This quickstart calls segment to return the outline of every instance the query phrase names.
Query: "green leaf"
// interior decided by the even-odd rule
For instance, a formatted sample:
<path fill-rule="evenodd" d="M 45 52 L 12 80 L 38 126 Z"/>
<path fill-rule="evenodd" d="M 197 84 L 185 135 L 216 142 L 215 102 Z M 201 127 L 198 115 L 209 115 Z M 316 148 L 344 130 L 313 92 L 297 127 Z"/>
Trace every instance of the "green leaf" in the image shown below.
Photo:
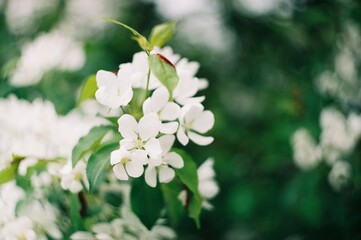
<path fill-rule="evenodd" d="M 80 214 L 81 209 L 81 205 L 79 201 L 78 195 L 72 194 L 69 195 L 70 205 L 69 214 L 71 219 L 73 228 L 74 228 L 74 232 L 77 231 L 85 230 L 83 220 Z"/>
<path fill-rule="evenodd" d="M 90 191 L 92 191 L 93 192 L 104 179 L 105 177 L 105 173 L 106 169 L 110 166 L 110 153 L 114 150 L 119 147 L 119 143 L 112 143 L 101 148 L 95 153 L 91 155 L 88 161 L 86 169 L 87 179 L 88 177 Z"/>
<path fill-rule="evenodd" d="M 11 165 L 1 171 L 0 172 L 0 185 L 8 182 L 14 179 L 16 175 L 17 165 L 13 164 L 11 164 Z"/>
<path fill-rule="evenodd" d="M 181 169 L 174 169 L 177 175 L 181 181 L 189 190 L 193 194 L 190 196 L 190 200 L 188 208 L 188 215 L 195 220 L 197 227 L 200 227 L 200 221 L 199 219 L 202 207 L 202 202 L 203 200 L 199 192 L 198 187 L 198 183 L 197 166 L 190 156 L 182 150 L 178 149 L 174 149 L 174 151 L 181 155 L 184 161 L 184 167 Z"/>
<path fill-rule="evenodd" d="M 168 216 L 172 225 L 175 226 L 177 225 L 180 219 L 184 214 L 185 210 L 183 205 L 182 205 L 180 200 L 178 198 L 179 193 L 183 190 L 181 182 L 175 178 L 174 180 L 167 184 L 163 183 L 161 184 L 161 188 L 163 193 L 163 197 L 165 202 L 166 207 Z"/>
<path fill-rule="evenodd" d="M 79 139 L 77 145 L 73 148 L 72 153 L 72 163 L 74 167 L 78 161 L 88 152 L 93 150 L 98 146 L 105 135 L 111 130 L 111 126 L 99 126 L 92 128 L 88 133 L 88 134 Z"/>
<path fill-rule="evenodd" d="M 134 212 L 140 219 L 144 225 L 151 229 L 152 226 L 154 226 L 155 222 L 159 219 L 161 211 L 164 207 L 164 203 L 162 194 L 159 188 L 152 188 L 147 185 L 143 179 L 135 179 L 132 183 L 131 196 L 130 194 L 131 200 L 131 207 Z"/>
<path fill-rule="evenodd" d="M 172 94 L 175 87 L 177 86 L 179 79 L 178 75 L 177 75 L 175 67 L 168 60 L 162 56 L 158 54 L 154 55 L 150 55 L 149 58 L 149 65 L 151 70 L 158 79 L 168 90 L 170 94 L 171 99 L 172 98 Z"/>
<path fill-rule="evenodd" d="M 152 46 L 156 46 L 161 47 L 165 45 L 165 43 L 169 41 L 172 37 L 174 33 L 175 23 L 176 22 L 167 22 L 162 24 L 154 26 L 150 34 L 149 41 Z"/>
<path fill-rule="evenodd" d="M 92 99 L 95 98 L 95 93 L 97 90 L 98 89 L 96 81 L 96 75 L 90 75 L 85 82 L 81 91 L 79 99 L 77 104 L 78 106 L 82 104 L 81 103 L 88 99 Z"/>
<path fill-rule="evenodd" d="M 133 35 L 133 39 L 137 41 L 140 47 L 145 51 L 149 53 L 153 48 L 146 38 L 137 31 L 129 26 L 114 19 L 110 18 L 103 18 L 103 20 L 105 20 L 109 22 L 114 23 L 121 26 L 130 31 Z"/>

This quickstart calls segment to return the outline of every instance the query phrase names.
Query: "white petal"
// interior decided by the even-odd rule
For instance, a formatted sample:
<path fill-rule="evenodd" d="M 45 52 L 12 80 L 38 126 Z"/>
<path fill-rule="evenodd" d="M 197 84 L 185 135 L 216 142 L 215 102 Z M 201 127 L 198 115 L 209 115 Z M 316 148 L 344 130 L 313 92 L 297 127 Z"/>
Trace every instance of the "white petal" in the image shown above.
<path fill-rule="evenodd" d="M 159 168 L 159 182 L 167 183 L 171 181 L 171 179 L 172 181 L 175 175 L 175 171 L 173 169 L 166 166 L 163 166 Z"/>
<path fill-rule="evenodd" d="M 145 115 L 146 115 L 152 112 L 151 105 L 151 98 L 147 98 L 144 102 L 142 106 L 144 116 Z"/>
<path fill-rule="evenodd" d="M 211 179 L 215 177 L 214 164 L 214 159 L 212 158 L 208 158 L 207 160 L 198 167 L 197 172 L 198 177 L 199 181 L 207 180 Z"/>
<path fill-rule="evenodd" d="M 186 145 L 188 144 L 189 140 L 188 136 L 185 133 L 184 129 L 181 127 L 180 126 L 177 132 L 177 138 L 180 143 L 185 146 Z"/>
<path fill-rule="evenodd" d="M 162 153 L 161 145 L 160 144 L 159 140 L 155 138 L 152 138 L 147 141 L 148 142 L 144 145 L 144 149 L 148 152 L 148 154 L 150 157 L 155 159 L 160 157 Z"/>
<path fill-rule="evenodd" d="M 171 121 L 175 120 L 179 117 L 180 111 L 180 106 L 177 104 L 173 102 L 167 102 L 164 107 L 161 111 L 159 115 L 160 119 L 162 120 Z"/>
<path fill-rule="evenodd" d="M 120 148 L 123 150 L 128 151 L 135 148 L 135 145 L 134 140 L 125 139 L 121 139 L 119 143 L 120 143 Z"/>
<path fill-rule="evenodd" d="M 79 181 L 73 180 L 70 184 L 69 189 L 71 192 L 76 193 L 80 192 L 82 189 L 83 188 L 81 183 Z"/>
<path fill-rule="evenodd" d="M 188 135 L 189 138 L 195 143 L 202 146 L 208 145 L 212 143 L 214 139 L 213 137 L 199 135 L 199 134 L 193 132 L 189 132 Z"/>
<path fill-rule="evenodd" d="M 122 136 L 127 139 L 134 140 L 137 138 L 138 123 L 137 122 L 134 117 L 128 114 L 123 114 L 118 120 L 118 125 L 119 125 L 118 129 Z"/>
<path fill-rule="evenodd" d="M 125 164 L 125 166 L 126 170 L 129 175 L 130 176 L 135 178 L 139 177 L 143 174 L 144 170 L 143 165 L 141 162 L 134 161 L 130 161 Z"/>
<path fill-rule="evenodd" d="M 118 149 L 120 150 L 116 150 L 112 152 L 111 151 L 110 159 L 111 165 L 114 165 L 120 163 L 121 159 L 125 157 L 126 156 L 125 153 L 127 151 L 122 150 Z"/>
<path fill-rule="evenodd" d="M 156 137 L 158 135 L 161 125 L 161 123 L 156 113 L 151 113 L 144 116 L 140 119 L 138 127 L 139 133 L 140 136 L 143 141 L 147 141 L 148 139 L 152 137 Z"/>
<path fill-rule="evenodd" d="M 156 187 L 157 183 L 157 175 L 155 167 L 153 167 L 149 166 L 145 171 L 145 180 L 147 184 L 151 187 Z"/>
<path fill-rule="evenodd" d="M 161 165 L 162 163 L 163 162 L 161 157 L 157 158 L 153 159 L 155 158 L 150 158 L 149 161 L 149 166 L 155 167 Z"/>
<path fill-rule="evenodd" d="M 119 108 L 122 102 L 122 99 L 121 99 L 113 93 L 109 92 L 109 90 L 108 89 L 104 87 L 101 87 L 96 91 L 95 96 L 96 100 L 101 104 L 103 105 L 114 109 L 115 108 Z"/>
<path fill-rule="evenodd" d="M 111 88 L 115 87 L 117 84 L 117 77 L 114 73 L 109 71 L 99 70 L 96 75 L 96 80 L 98 88 L 102 87 Z"/>
<path fill-rule="evenodd" d="M 166 123 L 162 123 L 160 130 L 161 133 L 168 134 L 174 134 L 178 129 L 179 123 L 177 122 L 168 122 Z"/>
<path fill-rule="evenodd" d="M 214 114 L 210 111 L 207 110 L 200 114 L 200 116 L 196 119 L 195 120 L 191 128 L 201 133 L 205 133 L 211 129 L 213 127 L 214 123 Z"/>
<path fill-rule="evenodd" d="M 162 150 L 163 154 L 164 154 L 170 151 L 170 150 L 173 145 L 175 140 L 175 136 L 173 135 L 164 135 L 162 136 L 158 139 L 160 143 Z"/>
<path fill-rule="evenodd" d="M 181 156 L 178 154 L 174 152 L 169 152 L 163 157 L 163 161 L 167 163 L 171 166 L 175 168 L 183 168 L 184 164 L 184 162 Z"/>
<path fill-rule="evenodd" d="M 144 150 L 143 150 L 138 149 L 133 152 L 132 151 L 131 158 L 132 160 L 142 163 L 144 165 L 148 164 L 148 159 L 147 152 Z"/>
<path fill-rule="evenodd" d="M 193 104 L 189 109 L 187 113 L 185 115 L 185 120 L 186 122 L 190 122 L 194 121 L 200 116 L 203 111 L 204 107 L 200 104 Z"/>
<path fill-rule="evenodd" d="M 151 99 L 151 104 L 152 112 L 158 113 L 162 108 L 164 108 L 167 103 L 169 99 L 169 94 L 168 90 L 164 87 L 159 87 L 154 91 L 152 96 Z"/>
<path fill-rule="evenodd" d="M 128 180 L 129 178 L 127 174 L 123 165 L 124 164 L 117 164 L 113 166 L 113 171 L 116 177 L 121 180 Z"/>
<path fill-rule="evenodd" d="M 204 198 L 209 199 L 213 198 L 218 194 L 219 190 L 219 188 L 217 184 L 214 180 L 210 180 L 206 181 L 203 181 L 199 183 L 199 191 Z"/>

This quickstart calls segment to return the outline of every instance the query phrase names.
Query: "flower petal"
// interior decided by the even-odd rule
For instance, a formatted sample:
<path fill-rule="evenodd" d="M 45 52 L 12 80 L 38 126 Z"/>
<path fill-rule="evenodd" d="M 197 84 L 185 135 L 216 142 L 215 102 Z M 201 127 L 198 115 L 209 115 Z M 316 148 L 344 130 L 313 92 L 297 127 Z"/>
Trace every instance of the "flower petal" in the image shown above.
<path fill-rule="evenodd" d="M 165 166 L 161 166 L 159 169 L 159 182 L 166 183 L 171 182 L 169 181 L 173 180 L 174 176 L 175 176 L 175 172 L 172 168 Z"/>
<path fill-rule="evenodd" d="M 108 107 L 113 108 L 117 108 L 121 106 L 122 100 L 114 94 L 110 92 L 109 91 L 106 87 L 101 87 L 96 91 L 95 96 L 96 100 L 101 104 Z"/>
<path fill-rule="evenodd" d="M 112 72 L 103 70 L 99 70 L 96 75 L 96 80 L 98 88 L 103 87 L 107 87 L 105 88 L 113 89 L 116 85 L 117 87 L 117 76 Z"/>
<path fill-rule="evenodd" d="M 204 107 L 200 104 L 192 104 L 191 106 L 185 115 L 185 121 L 187 122 L 191 122 L 197 120 L 197 119 L 201 114 L 203 111 Z"/>
<path fill-rule="evenodd" d="M 127 174 L 123 165 L 124 164 L 117 164 L 113 166 L 113 171 L 116 177 L 120 180 L 128 180 L 129 178 Z"/>
<path fill-rule="evenodd" d="M 148 164 L 148 159 L 147 152 L 144 150 L 138 149 L 133 152 L 132 151 L 131 158 L 132 160 L 142 163 L 144 165 Z"/>
<path fill-rule="evenodd" d="M 210 111 L 207 110 L 200 114 L 200 116 L 196 119 L 195 120 L 191 128 L 201 133 L 205 133 L 211 129 L 213 127 L 214 123 L 214 114 Z"/>
<path fill-rule="evenodd" d="M 175 140 L 175 136 L 173 135 L 164 135 L 162 136 L 158 139 L 160 143 L 163 154 L 168 153 L 173 145 Z"/>
<path fill-rule="evenodd" d="M 140 136 L 143 141 L 147 141 L 148 139 L 152 137 L 156 137 L 158 134 L 161 126 L 161 122 L 160 121 L 157 114 L 153 113 L 151 113 L 144 116 L 140 119 L 138 127 L 139 133 Z"/>
<path fill-rule="evenodd" d="M 129 176 L 136 178 L 141 176 L 143 174 L 144 170 L 143 164 L 140 162 L 134 161 L 130 160 L 132 161 L 128 161 L 125 165 L 126 170 Z"/>
<path fill-rule="evenodd" d="M 162 151 L 161 146 L 159 140 L 155 138 L 150 138 L 144 146 L 144 148 L 147 152 L 150 157 L 155 159 L 160 157 L 162 153 Z"/>
<path fill-rule="evenodd" d="M 174 152 L 169 152 L 163 157 L 163 161 L 170 165 L 171 166 L 175 168 L 183 168 L 184 164 L 184 162 L 181 156 L 178 154 Z"/>
<path fill-rule="evenodd" d="M 166 123 L 162 123 L 160 130 L 161 133 L 168 134 L 173 134 L 177 131 L 179 124 L 178 122 L 168 122 Z"/>
<path fill-rule="evenodd" d="M 186 145 L 188 144 L 189 140 L 188 136 L 185 133 L 184 128 L 180 127 L 179 128 L 177 132 L 177 138 L 180 143 L 185 146 Z"/>
<path fill-rule="evenodd" d="M 146 115 L 152 112 L 151 105 L 151 98 L 147 98 L 144 102 L 142 106 L 143 114 Z"/>
<path fill-rule="evenodd" d="M 167 102 L 164 107 L 160 112 L 159 116 L 161 120 L 171 121 L 175 120 L 179 117 L 180 111 L 180 106 L 177 104 L 173 102 Z"/>
<path fill-rule="evenodd" d="M 214 139 L 213 137 L 199 135 L 199 134 L 192 132 L 188 132 L 188 137 L 195 143 L 202 146 L 208 145 L 212 143 Z"/>
<path fill-rule="evenodd" d="M 145 171 L 145 180 L 147 184 L 151 187 L 156 187 L 157 183 L 157 177 L 156 168 L 154 167 L 149 166 Z"/>
<path fill-rule="evenodd" d="M 167 103 L 169 99 L 169 94 L 168 90 L 164 87 L 158 87 L 153 93 L 151 99 L 151 104 L 152 112 L 156 113 L 160 112 L 161 109 L 164 108 Z"/>
<path fill-rule="evenodd" d="M 138 123 L 137 122 L 134 117 L 128 114 L 123 114 L 118 120 L 118 125 L 119 125 L 118 129 L 121 134 L 125 139 L 134 140 L 137 138 Z"/>

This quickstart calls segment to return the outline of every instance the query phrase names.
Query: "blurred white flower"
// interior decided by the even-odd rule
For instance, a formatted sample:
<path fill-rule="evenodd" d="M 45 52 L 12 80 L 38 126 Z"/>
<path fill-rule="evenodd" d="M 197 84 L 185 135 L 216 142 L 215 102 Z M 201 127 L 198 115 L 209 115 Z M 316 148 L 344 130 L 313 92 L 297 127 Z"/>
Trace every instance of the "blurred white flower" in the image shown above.
<path fill-rule="evenodd" d="M 1 230 L 0 228 L 0 239 L 13 240 L 23 239 L 28 240 L 34 240 L 39 239 L 34 230 L 32 229 L 34 228 L 33 223 L 28 217 L 19 217 L 12 221 L 7 223 L 6 224 Z"/>
<path fill-rule="evenodd" d="M 185 165 L 181 156 L 175 152 L 170 152 L 172 146 L 175 140 L 175 135 L 164 135 L 158 139 L 160 143 L 162 148 L 162 154 L 160 158 L 156 159 L 150 159 L 148 166 L 145 172 L 145 180 L 148 185 L 152 187 L 156 187 L 157 183 L 157 174 L 159 177 L 159 183 L 167 183 L 173 180 L 175 173 L 174 168 L 180 169 Z"/>
<path fill-rule="evenodd" d="M 177 138 L 182 145 L 188 145 L 189 139 L 199 145 L 208 145 L 214 141 L 213 137 L 206 136 L 200 135 L 206 133 L 213 127 L 214 123 L 214 116 L 212 112 L 208 110 L 204 111 L 204 107 L 200 104 L 191 104 L 183 107 L 181 110 L 179 121 L 181 123 L 177 132 Z"/>
<path fill-rule="evenodd" d="M 119 108 L 120 106 L 124 106 L 128 104 L 131 100 L 133 96 L 133 92 L 130 80 L 125 76 L 122 70 L 119 70 L 117 75 L 111 72 L 101 70 L 97 72 L 96 78 L 98 89 L 95 94 L 97 101 L 102 104 L 111 108 Z"/>
<path fill-rule="evenodd" d="M 213 208 L 213 206 L 207 201 L 214 198 L 219 192 L 219 187 L 216 181 L 215 180 L 215 173 L 213 165 L 214 165 L 214 160 L 213 158 L 209 158 L 198 168 L 197 172 L 199 184 L 198 187 L 200 193 L 204 200 L 202 204 L 204 208 L 209 210 Z"/>
<path fill-rule="evenodd" d="M 63 189 L 71 191 L 72 193 L 76 193 L 80 192 L 83 188 L 83 183 L 88 190 L 89 188 L 89 183 L 86 174 L 86 163 L 83 161 L 79 161 L 69 173 L 66 173 L 61 176 L 61 186 Z"/>
<path fill-rule="evenodd" d="M 71 38 L 58 31 L 51 32 L 42 34 L 33 41 L 26 44 L 22 47 L 21 56 L 17 63 L 17 65 L 10 79 L 10 83 L 15 86 L 26 86 L 38 83 L 42 78 L 45 73 L 55 69 L 66 71 L 75 71 L 80 69 L 84 65 L 85 59 L 85 54 L 80 43 L 77 42 Z"/>
<path fill-rule="evenodd" d="M 310 133 L 305 128 L 300 128 L 293 134 L 292 138 L 293 154 L 293 158 L 297 166 L 303 170 L 307 170 L 315 168 L 322 159 L 322 152 L 321 147 L 317 146 L 313 138 Z"/>
<path fill-rule="evenodd" d="M 0 213 L 1 211 L 0 218 L 0 228 L 1 230 L 2 226 L 11 221 L 15 219 L 15 210 L 18 202 L 24 197 L 25 197 L 25 192 L 20 188 L 16 185 L 15 181 L 11 181 L 1 185 L 0 190 Z"/>
<path fill-rule="evenodd" d="M 152 158 L 158 158 L 161 154 L 162 150 L 158 139 L 156 139 L 161 127 L 161 123 L 156 113 L 149 113 L 141 118 L 138 123 L 132 115 L 126 114 L 121 116 L 118 121 L 119 128 L 118 129 L 123 138 L 120 142 L 120 147 L 127 151 L 133 151 L 138 150 L 140 156 L 148 156 Z"/>
<path fill-rule="evenodd" d="M 167 134 L 172 134 L 176 132 L 178 128 L 178 122 L 174 121 L 179 117 L 180 109 L 179 105 L 173 102 L 169 102 L 170 95 L 168 91 L 165 87 L 159 87 L 153 92 L 152 96 L 145 100 L 143 104 L 143 111 L 144 115 L 151 113 L 156 113 L 159 117 L 159 119 L 163 122 L 159 132 Z"/>
<path fill-rule="evenodd" d="M 328 176 L 328 178 L 330 185 L 335 189 L 333 190 L 339 191 L 346 185 L 351 175 L 351 167 L 349 163 L 345 161 L 338 161 L 334 163 L 332 168 Z"/>

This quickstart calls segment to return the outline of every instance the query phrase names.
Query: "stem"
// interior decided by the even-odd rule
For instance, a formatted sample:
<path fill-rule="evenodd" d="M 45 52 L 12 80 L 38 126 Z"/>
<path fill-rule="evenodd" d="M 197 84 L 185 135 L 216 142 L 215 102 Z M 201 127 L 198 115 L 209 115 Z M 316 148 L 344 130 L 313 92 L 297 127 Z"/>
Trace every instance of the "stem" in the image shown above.
<path fill-rule="evenodd" d="M 150 64 L 148 67 L 147 80 L 145 93 L 145 97 L 144 101 L 147 99 L 149 90 L 150 75 L 151 71 L 150 68 Z"/>
<path fill-rule="evenodd" d="M 78 193 L 78 197 L 81 204 L 80 215 L 83 219 L 87 214 L 88 209 L 87 205 L 87 202 L 83 191 L 82 191 Z"/>

